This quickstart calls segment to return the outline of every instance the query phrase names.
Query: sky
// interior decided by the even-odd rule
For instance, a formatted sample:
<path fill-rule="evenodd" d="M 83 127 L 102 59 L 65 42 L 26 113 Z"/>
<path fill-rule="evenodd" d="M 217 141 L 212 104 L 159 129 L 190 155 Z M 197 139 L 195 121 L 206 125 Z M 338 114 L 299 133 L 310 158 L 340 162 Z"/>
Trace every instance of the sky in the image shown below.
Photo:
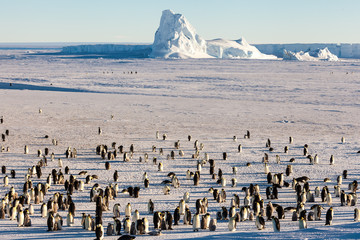
<path fill-rule="evenodd" d="M 243 37 L 250 43 L 360 43 L 360 33 L 359 29 L 360 21 L 360 0 L 246 0 L 134 0 L 9 0 L 0 0 L 0 43 L 29 42 L 101 42 L 124 43 L 152 43 L 156 29 L 158 28 L 162 11 L 168 9 L 184 15 L 203 38 L 208 40 L 216 38 L 235 39 Z"/>

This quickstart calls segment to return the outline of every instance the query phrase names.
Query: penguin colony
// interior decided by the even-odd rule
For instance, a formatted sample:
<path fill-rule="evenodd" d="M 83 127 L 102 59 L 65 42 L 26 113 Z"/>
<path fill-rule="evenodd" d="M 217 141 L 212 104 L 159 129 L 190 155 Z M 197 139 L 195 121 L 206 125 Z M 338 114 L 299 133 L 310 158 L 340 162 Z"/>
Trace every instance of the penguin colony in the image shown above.
<path fill-rule="evenodd" d="M 33 149 L 33 144 L 25 145 L 23 153 L 34 159 L 34 164 L 27 169 L 25 176 L 21 176 L 4 164 L 1 169 L 1 176 L 3 180 L 0 210 L 0 219 L 8 219 L 15 222 L 18 227 L 32 227 L 31 217 L 41 218 L 48 231 L 66 231 L 66 229 L 80 224 L 85 231 L 94 231 L 94 239 L 102 239 L 107 236 L 120 236 L 119 239 L 134 239 L 136 235 L 159 235 L 175 229 L 180 225 L 187 226 L 194 231 L 216 231 L 218 223 L 226 223 L 228 231 L 237 231 L 246 222 L 253 222 L 254 231 L 270 228 L 275 232 L 282 231 L 281 225 L 282 221 L 295 222 L 301 230 L 312 226 L 312 222 L 322 222 L 325 226 L 332 225 L 336 215 L 336 209 L 343 207 L 352 207 L 354 221 L 360 222 L 360 212 L 357 206 L 357 180 L 349 178 L 350 170 L 344 169 L 335 179 L 325 176 L 323 183 L 312 182 L 312 176 L 296 176 L 296 169 L 302 166 L 295 164 L 300 161 L 304 164 L 315 165 L 323 164 L 336 165 L 336 158 L 332 152 L 328 160 L 322 159 L 306 144 L 295 147 L 294 140 L 291 136 L 285 146 L 274 145 L 270 138 L 264 142 L 262 157 L 252 163 L 240 159 L 250 138 L 250 131 L 246 131 L 243 138 L 233 137 L 234 149 L 231 153 L 218 150 L 219 154 L 210 154 L 206 152 L 205 145 L 191 136 L 175 141 L 172 148 L 165 147 L 164 142 L 171 141 L 166 133 L 155 132 L 155 145 L 150 145 L 148 149 L 136 149 L 136 143 L 127 146 L 113 142 L 109 146 L 103 143 L 95 147 L 94 156 L 106 172 L 104 176 L 92 175 L 91 170 L 71 171 L 71 161 L 77 161 L 78 153 L 76 148 L 68 147 L 61 153 L 53 153 L 51 148 Z M 184 192 L 183 197 L 179 199 L 173 199 L 176 203 L 166 208 L 160 208 L 156 201 L 141 195 L 149 188 L 159 188 L 159 194 L 170 195 L 183 186 L 191 186 L 193 191 L 206 187 L 203 197 L 194 199 L 192 192 Z M 138 173 L 142 181 L 132 186 L 122 177 L 121 164 L 130 164 L 134 162 L 146 164 L 149 171 Z M 253 164 L 263 164 L 262 178 L 256 183 L 245 184 L 239 181 L 239 169 L 243 168 L 251 169 Z M 73 198 L 84 192 L 88 195 L 87 204 L 94 206 L 95 212 L 84 212 L 77 210 L 76 203 Z M 166 161 L 175 161 L 186 158 L 187 168 L 181 173 L 166 168 Z M 237 164 L 226 170 L 216 166 L 228 162 L 230 158 L 239 159 Z M 152 181 L 152 176 L 156 171 L 164 177 L 160 183 Z M 10 131 L 6 129 L 2 135 L 2 140 L 5 144 L 11 137 Z M 13 179 L 26 177 L 21 184 L 14 184 Z M 291 193 L 293 200 L 282 200 L 283 195 Z M 147 211 L 138 211 L 139 204 L 146 204 Z M 58 141 L 52 138 L 52 146 L 58 150 Z M 279 172 L 270 172 L 275 166 L 284 170 Z M 10 148 L 1 146 L 1 152 L 10 152 Z M 98 135 L 104 136 L 103 130 L 99 126 Z M 108 184 L 100 183 L 102 179 L 107 179 Z M 4 117 L 1 117 L 1 124 L 5 124 Z M 344 136 L 340 143 L 345 144 Z M 332 190 L 329 183 L 334 185 Z"/>

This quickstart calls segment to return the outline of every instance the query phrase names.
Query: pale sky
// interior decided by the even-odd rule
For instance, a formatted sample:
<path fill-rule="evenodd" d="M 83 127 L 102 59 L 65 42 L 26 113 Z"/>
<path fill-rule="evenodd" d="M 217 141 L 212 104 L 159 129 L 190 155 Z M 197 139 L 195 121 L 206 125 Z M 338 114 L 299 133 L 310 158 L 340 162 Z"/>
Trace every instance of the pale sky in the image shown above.
<path fill-rule="evenodd" d="M 216 38 L 235 39 L 243 37 L 250 43 L 360 43 L 360 0 L 281 0 L 277 1 L 265 0 L 177 0 L 96 0 L 0 0 L 0 42 L 117 42 L 152 43 L 155 32 L 159 25 L 162 10 L 170 9 L 177 13 L 183 14 L 195 28 L 198 34 L 207 40 Z"/>

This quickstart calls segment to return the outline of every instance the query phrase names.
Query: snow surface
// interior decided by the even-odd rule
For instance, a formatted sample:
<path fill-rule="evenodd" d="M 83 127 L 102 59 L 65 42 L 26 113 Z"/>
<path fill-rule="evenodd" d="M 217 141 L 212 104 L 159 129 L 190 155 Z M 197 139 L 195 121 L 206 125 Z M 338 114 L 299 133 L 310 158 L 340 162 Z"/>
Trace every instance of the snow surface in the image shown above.
<path fill-rule="evenodd" d="M 3 239 L 95 239 L 95 233 L 80 228 L 81 213 L 95 215 L 95 203 L 89 201 L 89 190 L 97 182 L 103 189 L 112 182 L 112 175 L 115 169 L 120 173 L 118 184 L 120 190 L 130 186 L 141 186 L 140 196 L 137 200 L 123 193 L 110 202 L 110 210 L 116 202 L 122 205 L 121 220 L 124 216 L 125 205 L 130 202 L 134 210 L 138 208 L 141 217 L 147 217 L 152 231 L 152 216 L 147 213 L 147 202 L 152 198 L 157 211 L 173 211 L 186 191 L 190 192 L 189 210 L 194 214 L 196 199 L 207 197 L 209 201 L 209 212 L 213 218 L 223 205 L 229 209 L 231 196 L 236 193 L 243 199 L 244 194 L 240 189 L 252 183 L 259 184 L 266 205 L 265 189 L 268 185 L 261 160 L 265 153 L 269 153 L 269 166 L 272 173 L 284 172 L 288 163 L 293 165 L 294 173 L 284 179 L 290 183 L 293 177 L 310 176 L 310 188 L 328 186 L 333 198 L 334 216 L 333 226 L 325 226 L 325 212 L 329 207 L 317 197 L 316 202 L 325 208 L 321 221 L 308 222 L 308 230 L 298 230 L 298 222 L 292 222 L 290 213 L 281 221 L 281 233 L 273 233 L 271 222 L 267 221 L 265 230 L 258 231 L 253 220 L 239 223 L 235 232 L 228 232 L 226 220 L 219 221 L 216 232 L 202 230 L 194 233 L 191 226 L 182 225 L 175 226 L 173 231 L 164 231 L 160 237 L 137 236 L 137 239 L 359 239 L 359 223 L 353 223 L 354 206 L 340 206 L 340 200 L 333 195 L 336 178 L 346 168 L 349 172 L 348 179 L 344 179 L 341 188 L 348 194 L 347 184 L 360 178 L 359 151 L 360 61 L 322 62 L 309 62 L 215 59 L 166 60 L 162 59 L 131 59 L 124 60 L 83 58 L 43 54 L 26 54 L 22 51 L 0 51 L 0 116 L 4 116 L 4 124 L 0 124 L 0 133 L 9 128 L 10 134 L 1 145 L 10 148 L 10 152 L 0 153 L 1 165 L 6 165 L 8 170 L 16 169 L 16 179 L 10 179 L 10 187 L 0 186 L 0 196 L 4 197 L 12 185 L 20 195 L 27 169 L 38 162 L 37 150 L 47 147 L 63 160 L 62 173 L 65 166 L 70 166 L 70 173 L 83 181 L 85 177 L 76 174 L 83 170 L 100 177 L 85 187 L 85 192 L 74 191 L 73 198 L 76 204 L 75 225 L 56 232 L 47 232 L 46 220 L 40 217 L 40 204 L 35 206 L 35 215 L 31 216 L 33 226 L 28 228 L 18 227 L 16 221 L 0 220 L 0 230 Z M 226 186 L 227 198 L 225 203 L 216 203 L 208 191 L 210 187 L 222 189 L 210 176 L 208 163 L 203 168 L 199 187 L 194 187 L 191 180 L 186 180 L 185 174 L 186 170 L 196 171 L 196 160 L 191 158 L 195 139 L 205 144 L 200 157 L 207 153 L 216 161 L 216 169 L 221 168 L 228 183 L 235 176 L 238 182 L 236 187 Z M 95 147 L 99 144 L 111 145 L 114 141 L 128 150 L 131 143 L 136 147 L 132 161 L 123 162 L 121 155 L 111 162 L 111 170 L 105 171 L 104 162 L 95 152 Z M 170 171 L 174 171 L 180 180 L 181 188 L 171 188 L 170 195 L 163 195 L 161 183 Z M 290 188 L 282 188 L 279 193 L 280 199 L 271 201 L 286 207 L 296 207 L 294 191 Z M 178 139 L 185 155 L 174 160 L 165 159 Z M 145 163 L 138 160 L 145 152 L 164 164 L 164 171 L 160 173 L 152 162 Z M 303 145 L 308 143 L 310 155 L 318 154 L 321 162 L 312 166 L 302 154 Z M 41 179 L 31 178 L 34 184 L 46 182 L 46 178 L 53 168 L 58 169 L 57 161 L 49 161 Z M 78 159 L 66 159 L 63 152 L 70 146 L 78 149 Z M 52 185 L 45 198 L 46 202 L 56 192 L 65 193 L 63 185 Z M 146 170 L 151 183 L 148 189 L 143 188 L 142 175 Z M 112 211 L 103 212 L 104 227 L 112 220 Z M 155 131 L 168 134 L 168 140 L 156 140 Z M 164 150 L 164 155 L 150 151 L 153 145 Z M 265 145 L 269 137 L 275 152 L 269 152 Z M 243 139 L 246 130 L 251 130 L 251 139 Z M 26 155 L 22 152 L 25 145 L 29 145 L 30 153 Z M 330 154 L 335 156 L 335 165 L 329 165 Z M 60 141 L 56 147 L 51 144 L 52 137 Z M 222 160 L 222 152 L 228 152 L 228 160 Z M 238 174 L 232 175 L 232 166 L 238 167 Z M 276 165 L 275 155 L 280 155 L 281 163 Z M 237 145 L 242 144 L 243 152 L 238 154 Z M 65 222 L 67 211 L 59 211 Z M 289 146 L 289 153 L 285 154 L 283 150 L 285 145 Z M 97 134 L 98 126 L 104 130 L 102 135 Z M 289 135 L 295 139 L 293 144 L 288 143 Z M 322 182 L 326 176 L 333 181 L 327 183 Z M 117 239 L 118 237 L 105 235 L 105 239 Z M 306 203 L 305 208 L 310 212 L 311 203 Z M 193 136 L 191 141 L 186 140 L 189 133 Z M 289 162 L 290 157 L 297 160 L 293 163 Z M 344 135 L 346 143 L 339 141 Z M 233 136 L 237 136 L 237 142 L 233 142 Z M 253 163 L 251 167 L 246 166 L 247 162 Z"/>
<path fill-rule="evenodd" d="M 284 50 L 283 55 L 283 60 L 288 60 L 307 61 L 320 61 L 318 60 L 327 61 L 339 61 L 338 57 L 330 52 L 327 47 L 323 49 L 318 49 L 311 51 L 305 52 L 301 51 L 295 53 L 290 51 Z"/>

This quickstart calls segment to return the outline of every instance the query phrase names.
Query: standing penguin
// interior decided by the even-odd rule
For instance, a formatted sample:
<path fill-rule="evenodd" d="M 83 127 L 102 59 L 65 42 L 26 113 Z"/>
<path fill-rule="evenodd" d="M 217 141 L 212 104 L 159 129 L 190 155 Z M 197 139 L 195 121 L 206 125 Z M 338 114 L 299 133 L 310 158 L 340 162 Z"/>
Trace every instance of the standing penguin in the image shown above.
<path fill-rule="evenodd" d="M 273 227 L 274 232 L 280 232 L 280 222 L 278 218 L 276 217 L 272 217 L 272 221 Z"/>
<path fill-rule="evenodd" d="M 142 219 L 142 220 L 144 227 L 144 232 L 146 235 L 149 231 L 149 222 L 147 218 L 146 217 Z"/>
<path fill-rule="evenodd" d="M 106 230 L 107 236 L 112 236 L 114 233 L 114 225 L 112 223 L 108 223 L 107 229 Z"/>
<path fill-rule="evenodd" d="M 217 220 L 214 218 L 210 220 L 209 226 L 209 230 L 211 231 L 215 231 L 216 229 L 217 224 Z"/>
<path fill-rule="evenodd" d="M 118 173 L 118 172 L 116 169 L 113 175 L 114 182 L 117 182 L 118 180 L 118 176 L 119 178 Z"/>
<path fill-rule="evenodd" d="M 126 233 L 130 233 L 131 229 L 131 220 L 128 218 L 126 218 L 124 222 L 124 232 Z"/>
<path fill-rule="evenodd" d="M 299 229 L 306 229 L 307 228 L 307 224 L 306 219 L 302 218 L 300 218 L 299 221 Z"/>
<path fill-rule="evenodd" d="M 332 204 L 332 198 L 330 192 L 328 192 L 326 198 L 327 203 L 330 207 Z"/>
<path fill-rule="evenodd" d="M 102 240 L 104 237 L 104 228 L 103 228 L 102 224 L 98 224 L 97 226 L 96 224 L 95 234 L 96 232 L 96 240 Z"/>
<path fill-rule="evenodd" d="M 330 165 L 334 165 L 334 157 L 335 156 L 331 155 L 330 160 Z"/>
<path fill-rule="evenodd" d="M 360 212 L 358 208 L 355 208 L 354 211 L 354 220 L 355 222 L 359 222 L 360 220 Z"/>
<path fill-rule="evenodd" d="M 7 175 L 4 177 L 4 185 L 6 188 L 9 184 L 9 179 Z"/>
<path fill-rule="evenodd" d="M 73 226 L 74 222 L 74 217 L 72 213 L 70 211 L 67 215 L 67 226 Z"/>
<path fill-rule="evenodd" d="M 200 216 L 199 214 L 195 214 L 193 217 L 193 231 L 196 232 L 194 231 L 199 231 L 200 227 L 201 227 L 200 224 Z"/>
<path fill-rule="evenodd" d="M 153 214 L 154 212 L 154 204 L 151 199 L 149 199 L 148 206 L 148 212 L 149 214 Z"/>
<path fill-rule="evenodd" d="M 194 186 L 198 186 L 199 184 L 200 177 L 200 173 L 197 171 L 194 176 L 193 180 L 194 182 Z"/>
<path fill-rule="evenodd" d="M 24 226 L 24 214 L 23 210 L 19 209 L 21 210 L 18 212 L 17 220 L 18 224 L 18 227 L 20 227 Z"/>
<path fill-rule="evenodd" d="M 174 211 L 174 218 L 173 216 L 174 220 L 174 225 L 178 225 L 180 220 L 180 208 L 178 205 Z"/>
<path fill-rule="evenodd" d="M 265 221 L 263 217 L 258 215 L 257 217 L 256 215 L 256 222 L 255 220 L 256 227 L 259 229 L 257 230 L 261 230 L 265 228 Z"/>
<path fill-rule="evenodd" d="M 330 207 L 327 212 L 326 215 L 326 221 L 325 225 L 332 225 L 333 215 L 333 209 L 334 208 Z"/>
<path fill-rule="evenodd" d="M 25 227 L 29 227 L 31 226 L 31 222 L 29 210 L 27 208 L 24 212 L 24 225 Z"/>
<path fill-rule="evenodd" d="M 42 218 L 46 218 L 48 214 L 48 211 L 47 206 L 44 202 L 41 207 L 41 214 Z"/>
<path fill-rule="evenodd" d="M 131 205 L 132 204 L 128 203 L 125 208 L 125 217 L 131 218 L 129 217 L 131 217 L 132 207 L 131 209 Z"/>
<path fill-rule="evenodd" d="M 153 219 L 154 229 L 160 229 L 161 225 L 161 213 L 159 212 L 155 212 L 153 215 Z"/>
<path fill-rule="evenodd" d="M 121 221 L 119 219 L 115 218 L 113 218 L 114 220 L 114 234 L 116 235 L 120 235 L 121 233 L 120 234 L 121 230 Z"/>
<path fill-rule="evenodd" d="M 228 227 L 229 231 L 236 231 L 236 224 L 235 217 L 230 217 L 228 224 Z"/>
<path fill-rule="evenodd" d="M 191 223 L 191 213 L 189 209 L 187 208 L 186 207 L 184 218 L 184 224 L 186 225 L 190 225 Z"/>
<path fill-rule="evenodd" d="M 47 222 L 48 231 L 54 231 L 55 229 L 55 219 L 52 212 L 51 211 L 48 217 Z"/>

